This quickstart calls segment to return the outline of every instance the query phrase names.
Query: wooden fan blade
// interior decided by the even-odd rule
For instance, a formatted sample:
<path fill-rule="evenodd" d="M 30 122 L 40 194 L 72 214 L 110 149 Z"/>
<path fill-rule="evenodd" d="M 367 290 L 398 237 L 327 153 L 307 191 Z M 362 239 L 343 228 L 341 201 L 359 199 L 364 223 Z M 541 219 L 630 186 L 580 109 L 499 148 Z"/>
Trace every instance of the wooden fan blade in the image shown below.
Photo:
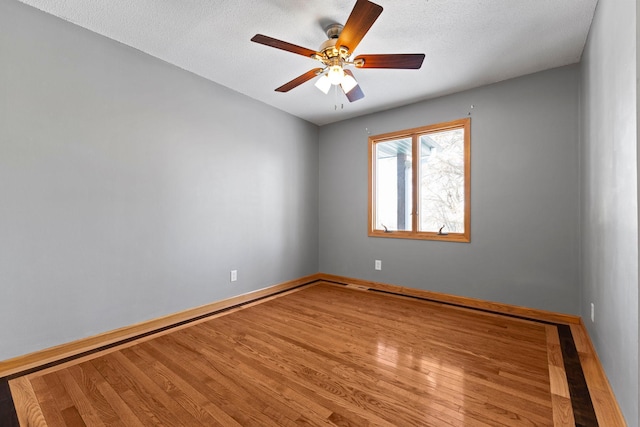
<path fill-rule="evenodd" d="M 353 102 L 363 98 L 364 94 L 359 85 L 360 84 L 358 84 L 348 92 L 345 93 L 346 96 L 349 101 L 349 102 Z M 355 78 L 351 70 L 345 69 L 344 72 L 349 75 L 355 79 Z"/>
<path fill-rule="evenodd" d="M 366 55 L 360 55 L 353 60 L 358 68 L 377 68 L 400 69 L 417 69 L 421 68 L 425 55 L 423 54 L 370 54 Z M 363 65 L 358 65 L 359 59 L 364 61 Z"/>
<path fill-rule="evenodd" d="M 316 68 L 307 72 L 274 90 L 280 92 L 287 92 L 296 87 L 317 76 L 322 70 L 322 68 Z"/>
<path fill-rule="evenodd" d="M 367 0 L 357 0 L 356 4 L 353 9 L 345 25 L 341 32 L 336 45 L 337 48 L 344 46 L 348 48 L 350 53 L 354 51 L 364 36 L 382 12 L 383 8 L 380 6 Z"/>
<path fill-rule="evenodd" d="M 260 34 L 256 34 L 251 40 L 251 41 L 279 49 L 294 53 L 308 57 L 312 57 L 319 52 L 299 46 L 283 41 L 267 36 Z"/>

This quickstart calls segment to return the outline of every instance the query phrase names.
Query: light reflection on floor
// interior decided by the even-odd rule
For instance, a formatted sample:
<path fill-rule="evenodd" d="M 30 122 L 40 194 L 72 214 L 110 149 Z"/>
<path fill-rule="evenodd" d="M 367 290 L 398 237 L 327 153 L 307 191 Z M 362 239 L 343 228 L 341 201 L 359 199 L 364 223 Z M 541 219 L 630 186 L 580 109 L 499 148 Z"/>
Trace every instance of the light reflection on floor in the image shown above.
<path fill-rule="evenodd" d="M 411 376 L 420 377 L 420 381 L 415 381 L 421 385 L 420 389 L 414 391 L 423 396 L 419 401 L 421 407 L 417 408 L 430 415 L 429 420 L 425 419 L 425 423 L 434 419 L 430 417 L 438 418 L 438 414 L 447 408 L 456 407 L 461 425 L 464 425 L 465 416 L 464 411 L 464 391 L 465 387 L 464 370 L 432 355 L 421 353 L 416 353 L 413 348 L 399 349 L 397 345 L 384 337 L 378 337 L 376 345 L 376 360 L 381 365 L 392 368 L 405 370 L 401 376 L 407 379 L 406 367 L 411 367 Z M 446 408 L 441 402 L 442 398 L 434 399 L 429 397 L 441 396 L 447 394 L 447 401 Z M 439 388 L 439 382 L 443 382 L 443 386 Z M 425 381 L 429 386 L 425 388 Z"/>

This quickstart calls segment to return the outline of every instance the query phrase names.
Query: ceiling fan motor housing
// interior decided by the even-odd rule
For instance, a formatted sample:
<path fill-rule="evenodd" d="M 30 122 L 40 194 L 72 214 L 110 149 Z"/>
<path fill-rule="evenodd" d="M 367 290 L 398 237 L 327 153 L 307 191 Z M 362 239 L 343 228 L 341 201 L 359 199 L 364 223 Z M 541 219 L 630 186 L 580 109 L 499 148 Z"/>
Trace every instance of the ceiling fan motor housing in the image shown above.
<path fill-rule="evenodd" d="M 326 33 L 328 38 L 331 39 L 338 39 L 344 27 L 343 25 L 338 23 L 328 25 L 325 29 L 325 33 Z"/>

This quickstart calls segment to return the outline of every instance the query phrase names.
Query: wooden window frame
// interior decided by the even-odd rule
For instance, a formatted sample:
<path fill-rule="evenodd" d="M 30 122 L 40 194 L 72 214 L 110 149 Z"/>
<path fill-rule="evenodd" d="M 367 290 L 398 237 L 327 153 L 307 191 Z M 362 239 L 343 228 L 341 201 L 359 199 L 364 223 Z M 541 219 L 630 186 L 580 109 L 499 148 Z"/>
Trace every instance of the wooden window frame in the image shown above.
<path fill-rule="evenodd" d="M 375 237 L 414 239 L 459 242 L 470 242 L 471 204 L 471 164 L 470 139 L 471 118 L 465 118 L 447 122 L 372 136 L 368 138 L 369 171 L 368 224 L 368 236 Z M 418 181 L 419 177 L 420 145 L 417 138 L 426 133 L 431 133 L 445 131 L 455 129 L 464 129 L 464 233 L 457 233 L 439 234 L 435 232 L 418 231 L 419 201 L 419 188 Z M 375 144 L 402 138 L 412 138 L 412 197 L 411 220 L 411 230 L 400 230 L 388 231 L 375 229 L 375 196 L 376 192 L 375 183 Z"/>

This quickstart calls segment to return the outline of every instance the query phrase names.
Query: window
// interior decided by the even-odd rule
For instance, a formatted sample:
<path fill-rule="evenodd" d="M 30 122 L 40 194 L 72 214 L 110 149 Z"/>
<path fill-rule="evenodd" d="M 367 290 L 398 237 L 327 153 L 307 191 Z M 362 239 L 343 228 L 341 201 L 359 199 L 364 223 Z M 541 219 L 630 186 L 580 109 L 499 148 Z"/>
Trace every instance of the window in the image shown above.
<path fill-rule="evenodd" d="M 470 238 L 470 117 L 445 123 L 369 137 L 369 236 L 469 242 Z"/>

